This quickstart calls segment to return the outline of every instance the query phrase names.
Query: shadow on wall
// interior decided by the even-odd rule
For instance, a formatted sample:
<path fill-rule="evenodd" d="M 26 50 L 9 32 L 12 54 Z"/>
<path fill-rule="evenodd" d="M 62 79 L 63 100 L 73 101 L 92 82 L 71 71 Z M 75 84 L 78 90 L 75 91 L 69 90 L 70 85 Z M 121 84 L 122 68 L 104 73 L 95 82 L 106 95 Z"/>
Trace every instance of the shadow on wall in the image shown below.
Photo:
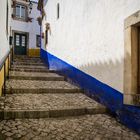
<path fill-rule="evenodd" d="M 88 95 L 89 96 L 93 98 L 99 102 L 103 104 L 114 114 L 115 114 L 118 119 L 124 124 L 130 128 L 131 128 L 140 133 L 140 109 L 139 107 L 124 105 L 123 102 L 123 94 L 120 92 L 114 89 L 108 85 L 98 80 L 91 76 L 76 68 L 60 59 L 53 55 L 43 50 L 41 50 L 41 56 L 45 61 L 47 64 L 49 61 L 49 68 L 57 71 L 58 73 L 63 75 L 69 78 L 69 82 L 70 81 L 76 85 L 77 85 L 84 89 Z M 113 82 L 114 80 L 113 78 L 117 77 L 118 71 L 115 69 L 117 69 L 123 65 L 123 60 L 114 64 L 111 60 L 109 63 L 97 64 L 92 64 L 85 66 L 81 66 L 80 69 L 85 69 L 85 70 L 89 69 L 97 72 L 99 70 L 104 72 L 100 74 L 102 74 L 110 76 L 115 70 L 115 74 L 112 77 Z M 105 68 L 109 68 L 110 69 L 109 73 L 108 71 L 109 70 Z"/>
<path fill-rule="evenodd" d="M 122 59 L 118 61 L 118 59 L 115 63 L 111 60 L 108 61 L 110 62 L 106 62 L 102 63 L 104 62 L 95 63 L 95 64 L 92 63 L 82 66 L 79 67 L 77 68 L 87 73 L 91 73 L 89 74 L 94 77 L 98 77 L 98 80 L 100 80 L 108 85 L 109 85 L 114 88 L 119 90 L 119 91 L 123 92 L 123 69 L 124 65 L 123 58 Z"/>

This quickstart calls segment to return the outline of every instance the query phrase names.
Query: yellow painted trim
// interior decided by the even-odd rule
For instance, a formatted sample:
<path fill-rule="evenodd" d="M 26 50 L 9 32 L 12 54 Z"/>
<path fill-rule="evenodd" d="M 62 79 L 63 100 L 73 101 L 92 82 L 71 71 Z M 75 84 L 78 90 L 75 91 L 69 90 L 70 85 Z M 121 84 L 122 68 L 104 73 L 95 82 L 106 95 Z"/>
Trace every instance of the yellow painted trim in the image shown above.
<path fill-rule="evenodd" d="M 40 57 L 40 48 L 36 48 L 38 49 L 29 49 L 28 52 L 28 56 L 31 57 Z"/>
<path fill-rule="evenodd" d="M 10 64 L 11 60 L 11 53 L 9 56 L 9 70 L 11 68 Z"/>
<path fill-rule="evenodd" d="M 0 71 L 0 97 L 2 95 L 2 91 L 4 83 L 4 65 Z"/>
<path fill-rule="evenodd" d="M 2 96 L 3 89 L 4 81 L 5 77 L 4 79 L 4 64 L 2 68 L 0 71 L 0 96 Z M 9 55 L 5 62 L 5 63 L 6 76 L 8 76 L 9 72 L 10 64 L 10 55 Z"/>
<path fill-rule="evenodd" d="M 5 64 L 6 66 L 6 78 L 8 76 L 9 70 L 9 65 L 8 67 L 9 63 L 8 61 L 9 61 L 7 57 Z"/>

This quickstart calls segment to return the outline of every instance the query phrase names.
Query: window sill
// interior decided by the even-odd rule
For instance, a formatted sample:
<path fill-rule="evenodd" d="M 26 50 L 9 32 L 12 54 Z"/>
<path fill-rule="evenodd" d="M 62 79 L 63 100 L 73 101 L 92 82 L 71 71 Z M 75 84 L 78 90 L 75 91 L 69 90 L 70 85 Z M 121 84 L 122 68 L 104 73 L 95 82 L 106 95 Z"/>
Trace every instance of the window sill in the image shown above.
<path fill-rule="evenodd" d="M 31 18 L 27 19 L 29 18 L 24 19 L 15 17 L 12 19 L 15 20 L 23 22 L 33 22 L 31 21 L 32 19 Z"/>
<path fill-rule="evenodd" d="M 13 20 L 16 20 L 24 22 L 29 22 L 25 19 L 14 17 Z"/>

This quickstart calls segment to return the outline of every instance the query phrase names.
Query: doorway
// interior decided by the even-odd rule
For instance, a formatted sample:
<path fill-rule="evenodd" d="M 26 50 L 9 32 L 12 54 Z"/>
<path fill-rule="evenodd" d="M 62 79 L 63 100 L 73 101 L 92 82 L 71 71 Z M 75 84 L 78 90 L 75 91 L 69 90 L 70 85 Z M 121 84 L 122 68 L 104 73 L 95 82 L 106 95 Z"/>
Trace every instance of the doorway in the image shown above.
<path fill-rule="evenodd" d="M 125 39 L 124 46 L 124 94 L 123 98 L 124 104 L 131 105 L 140 106 L 140 11 L 137 12 L 125 19 L 125 26 L 124 28 L 125 32 L 124 41 Z"/>
<path fill-rule="evenodd" d="M 27 35 L 22 33 L 23 34 L 19 33 L 14 33 L 14 54 L 17 55 L 27 55 Z"/>
<path fill-rule="evenodd" d="M 140 94 L 140 27 L 136 28 L 138 29 L 138 35 L 137 35 L 138 37 L 137 41 L 135 40 L 137 42 L 138 50 L 138 55 L 137 53 L 138 59 L 138 78 L 137 82 L 138 80 L 137 84 L 138 88 L 137 86 L 137 94 Z"/>

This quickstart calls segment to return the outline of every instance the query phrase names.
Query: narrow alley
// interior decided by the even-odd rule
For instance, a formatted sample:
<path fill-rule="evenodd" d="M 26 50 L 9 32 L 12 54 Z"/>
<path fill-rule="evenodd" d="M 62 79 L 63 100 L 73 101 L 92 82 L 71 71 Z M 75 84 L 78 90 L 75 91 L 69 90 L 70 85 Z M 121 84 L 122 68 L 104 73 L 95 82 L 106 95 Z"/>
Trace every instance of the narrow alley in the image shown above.
<path fill-rule="evenodd" d="M 47 0 L 0 0 L 0 5 L 1 9 L 0 16 L 0 140 L 140 140 L 140 0 Z"/>

